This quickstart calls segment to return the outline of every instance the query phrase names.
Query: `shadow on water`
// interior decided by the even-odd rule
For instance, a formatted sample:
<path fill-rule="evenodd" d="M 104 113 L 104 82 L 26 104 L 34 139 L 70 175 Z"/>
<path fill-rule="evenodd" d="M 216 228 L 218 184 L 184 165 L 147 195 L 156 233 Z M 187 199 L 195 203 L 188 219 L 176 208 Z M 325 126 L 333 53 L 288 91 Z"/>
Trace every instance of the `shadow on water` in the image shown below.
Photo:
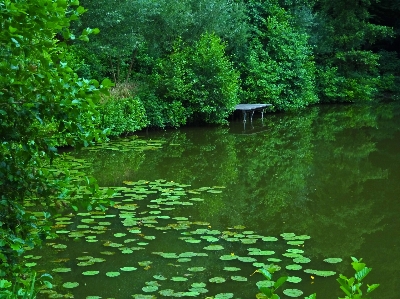
<path fill-rule="evenodd" d="M 315 261 L 314 267 L 327 268 L 322 260 L 329 257 L 338 257 L 344 260 L 334 270 L 351 276 L 350 256 L 362 257 L 373 270 L 367 279 L 367 283 L 381 283 L 375 293 L 376 298 L 387 299 L 396 297 L 399 285 L 398 279 L 400 240 L 399 235 L 400 225 L 400 108 L 398 104 L 381 105 L 317 106 L 298 113 L 271 114 L 245 122 L 240 118 L 232 120 L 227 127 L 196 127 L 144 133 L 139 134 L 139 140 L 160 143 L 160 148 L 146 151 L 127 151 L 108 150 L 78 153 L 79 157 L 91 162 L 91 171 L 102 186 L 123 186 L 123 181 L 154 180 L 161 179 L 189 185 L 194 189 L 206 186 L 224 187 L 221 194 L 192 206 L 179 207 L 174 214 L 209 223 L 211 227 L 221 231 L 239 225 L 264 236 L 278 236 L 284 232 L 292 232 L 299 235 L 305 234 L 311 236 L 303 249 L 306 255 Z M 336 298 L 341 294 L 335 277 L 313 279 L 303 272 L 300 287 L 306 296 L 316 291 L 320 298 Z M 233 284 L 225 286 L 224 292 L 229 292 L 230 287 L 234 288 L 242 298 L 254 298 L 257 288 L 250 285 L 240 291 Z M 170 244 L 180 234 L 174 231 L 169 239 Z M 112 286 L 122 289 L 126 282 L 122 281 Z M 74 248 L 80 253 L 90 248 Z M 119 230 L 118 224 L 114 223 L 114 232 Z M 97 291 L 101 294 L 101 287 L 108 288 L 99 284 Z M 159 244 L 151 248 L 155 252 Z M 145 259 L 145 254 L 141 250 L 140 254 Z M 96 278 L 86 278 L 89 282 Z M 73 250 L 67 254 L 73 256 Z"/>

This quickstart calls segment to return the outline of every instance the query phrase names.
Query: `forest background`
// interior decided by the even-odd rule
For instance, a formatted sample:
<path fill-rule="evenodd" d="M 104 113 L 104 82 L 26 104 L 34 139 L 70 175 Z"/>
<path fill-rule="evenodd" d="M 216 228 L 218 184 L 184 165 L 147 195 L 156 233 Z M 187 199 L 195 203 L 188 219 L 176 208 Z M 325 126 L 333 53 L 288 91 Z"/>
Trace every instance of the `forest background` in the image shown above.
<path fill-rule="evenodd" d="M 95 205 L 108 204 L 106 197 L 93 178 L 83 176 L 77 181 L 66 166 L 53 173 L 47 168 L 57 156 L 57 147 L 66 145 L 74 147 L 86 146 L 113 136 L 136 131 L 146 127 L 177 127 L 187 124 L 223 124 L 238 103 L 272 103 L 274 111 L 296 110 L 318 103 L 373 101 L 399 98 L 400 86 L 400 17 L 400 0 L 371 1 L 367 0 L 303 0 L 262 1 L 258 0 L 138 0 L 123 1 L 86 0 L 0 0 L 0 7 L 0 139 L 0 291 L 9 292 L 11 286 L 20 285 L 24 295 L 35 280 L 30 271 L 19 264 L 18 259 L 28 248 L 39 244 L 51 231 L 50 206 L 71 206 L 77 210 L 80 205 L 90 210 Z M 41 218 L 25 212 L 27 200 L 44 212 Z M 71 182 L 86 190 L 78 200 L 70 186 Z"/>
<path fill-rule="evenodd" d="M 78 41 L 72 45 L 68 62 L 82 77 L 100 79 L 108 76 L 117 87 L 113 96 L 104 100 L 101 107 L 103 116 L 101 128 L 109 127 L 114 136 L 148 126 L 157 127 L 176 127 L 190 123 L 223 123 L 238 103 L 271 103 L 276 111 L 299 109 L 316 103 L 368 101 L 390 96 L 399 91 L 400 5 L 399 0 L 370 1 L 282 0 L 278 1 L 244 0 L 171 0 L 97 1 L 85 0 L 80 3 L 88 10 L 73 27 L 76 32 L 88 27 L 99 27 L 100 33 L 92 38 L 88 45 Z"/>

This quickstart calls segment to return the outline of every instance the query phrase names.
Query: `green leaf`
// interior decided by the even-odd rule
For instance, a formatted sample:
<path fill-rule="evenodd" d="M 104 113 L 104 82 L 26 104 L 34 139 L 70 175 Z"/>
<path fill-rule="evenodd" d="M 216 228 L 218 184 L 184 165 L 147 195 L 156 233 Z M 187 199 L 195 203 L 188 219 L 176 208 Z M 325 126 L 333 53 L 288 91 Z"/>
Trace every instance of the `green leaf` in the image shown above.
<path fill-rule="evenodd" d="M 359 272 L 364 269 L 366 265 L 365 263 L 354 262 L 352 263 L 351 264 L 356 272 Z"/>
<path fill-rule="evenodd" d="M 267 269 L 261 268 L 263 269 L 259 269 L 258 272 L 259 272 L 265 276 L 268 280 L 271 280 L 272 279 L 272 275 Z"/>
<path fill-rule="evenodd" d="M 362 281 L 370 272 L 372 269 L 373 268 L 363 267 L 362 270 L 358 271 L 355 275 L 355 277 L 358 281 Z"/>
<path fill-rule="evenodd" d="M 280 287 L 288 278 L 287 276 L 282 276 L 284 277 L 281 277 L 275 282 L 274 287 L 276 289 Z"/>
<path fill-rule="evenodd" d="M 368 290 L 367 288 L 367 293 L 369 293 L 376 289 L 378 287 L 379 287 L 380 284 L 376 284 L 368 285 L 367 283 Z"/>

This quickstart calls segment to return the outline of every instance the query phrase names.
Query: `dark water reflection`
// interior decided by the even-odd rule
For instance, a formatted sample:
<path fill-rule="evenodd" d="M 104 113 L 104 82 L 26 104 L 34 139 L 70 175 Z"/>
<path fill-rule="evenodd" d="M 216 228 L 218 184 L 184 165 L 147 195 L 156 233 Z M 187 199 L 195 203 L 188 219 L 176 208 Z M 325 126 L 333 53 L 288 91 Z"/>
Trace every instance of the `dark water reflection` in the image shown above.
<path fill-rule="evenodd" d="M 366 279 L 366 283 L 381 283 L 380 287 L 374 292 L 374 298 L 389 299 L 398 298 L 400 259 L 400 108 L 398 104 L 383 104 L 374 106 L 363 106 L 351 105 L 314 107 L 298 113 L 274 114 L 248 122 L 245 127 L 239 117 L 225 127 L 200 127 L 141 133 L 140 138 L 164 141 L 162 149 L 140 152 L 100 152 L 92 154 L 82 153 L 84 157 L 93 161 L 93 173 L 102 186 L 121 186 L 123 181 L 166 179 L 185 184 L 191 184 L 194 189 L 204 186 L 225 186 L 224 193 L 215 200 L 196 205 L 186 211 L 194 219 L 210 222 L 214 228 L 221 229 L 240 224 L 263 235 L 277 236 L 283 232 L 311 235 L 312 239 L 307 241 L 306 253 L 311 259 L 322 260 L 327 257 L 340 257 L 345 260 L 335 270 L 351 276 L 350 256 L 361 257 L 374 269 Z M 300 284 L 305 296 L 316 291 L 319 298 L 336 298 L 341 295 L 335 277 L 313 280 L 307 275 Z"/>

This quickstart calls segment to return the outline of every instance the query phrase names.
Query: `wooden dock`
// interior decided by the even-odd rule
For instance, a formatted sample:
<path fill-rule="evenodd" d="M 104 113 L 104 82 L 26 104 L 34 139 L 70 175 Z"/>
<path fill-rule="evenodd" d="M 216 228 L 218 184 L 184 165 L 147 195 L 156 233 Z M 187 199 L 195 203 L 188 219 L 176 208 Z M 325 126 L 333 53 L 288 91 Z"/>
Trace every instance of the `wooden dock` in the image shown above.
<path fill-rule="evenodd" d="M 266 108 L 272 106 L 272 104 L 240 104 L 235 106 L 235 110 L 239 110 L 242 111 L 243 115 L 243 122 L 246 122 L 246 117 L 248 112 L 250 115 L 251 122 L 255 111 L 260 111 L 262 115 L 262 119 Z"/>

